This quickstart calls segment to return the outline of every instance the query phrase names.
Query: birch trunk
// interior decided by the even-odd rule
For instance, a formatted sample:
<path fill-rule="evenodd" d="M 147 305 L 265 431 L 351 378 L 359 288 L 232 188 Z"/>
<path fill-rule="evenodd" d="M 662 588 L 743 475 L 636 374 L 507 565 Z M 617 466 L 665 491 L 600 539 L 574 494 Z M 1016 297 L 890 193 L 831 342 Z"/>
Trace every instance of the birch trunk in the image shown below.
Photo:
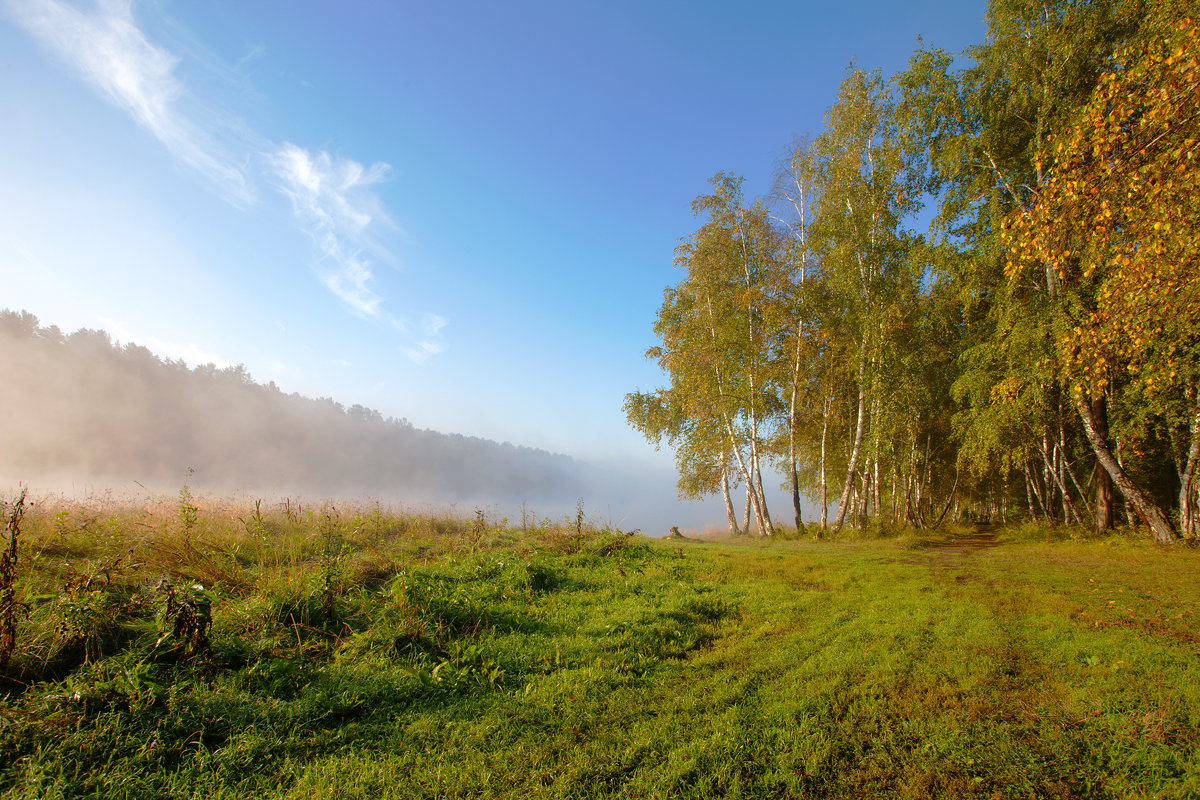
<path fill-rule="evenodd" d="M 723 451 L 721 452 L 722 474 L 722 493 L 726 511 L 730 534 L 736 535 L 741 533 L 737 520 L 736 512 L 733 506 L 729 484 L 727 460 L 727 454 Z"/>
<path fill-rule="evenodd" d="M 751 533 L 753 503 L 752 502 L 752 492 L 747 484 L 744 512 L 745 526 L 743 532 L 747 535 Z"/>
<path fill-rule="evenodd" d="M 1026 462 L 1024 469 L 1029 517 L 1031 522 L 1037 519 L 1033 501 L 1032 482 L 1029 472 L 1027 463 Z"/>
<path fill-rule="evenodd" d="M 792 498 L 796 530 L 798 534 L 803 530 L 797 462 L 796 432 L 797 424 L 797 403 L 801 362 L 800 331 L 797 330 L 796 345 L 789 409 L 789 459 L 791 479 Z"/>
<path fill-rule="evenodd" d="M 873 444 L 873 456 L 872 461 L 873 465 L 872 492 L 871 504 L 874 517 L 878 519 L 880 511 L 879 461 L 880 439 L 879 410 L 880 403 L 877 398 L 873 405 L 872 418 L 872 425 L 874 429 Z"/>
<path fill-rule="evenodd" d="M 763 518 L 762 510 L 759 506 L 758 499 L 753 489 L 752 472 L 748 470 L 739 445 L 732 421 L 728 412 L 723 407 L 719 413 L 727 436 L 737 460 L 740 474 L 748 488 L 748 500 L 752 500 L 752 505 L 761 530 Z M 716 329 L 711 295 L 706 293 L 705 299 L 707 308 L 709 333 L 714 343 L 718 340 Z M 721 372 L 719 367 L 714 366 L 714 376 L 717 386 L 719 397 L 724 398 L 725 394 Z M 753 453 L 755 430 L 751 430 L 751 445 Z M 746 512 L 746 530 L 749 531 L 749 510 Z M 757 462 L 752 462 L 753 466 L 757 466 Z"/>
<path fill-rule="evenodd" d="M 1200 397 L 1198 397 L 1189 426 L 1191 440 L 1185 465 L 1180 477 L 1181 487 L 1179 497 L 1181 532 L 1186 536 L 1196 535 L 1198 524 L 1194 480 L 1197 462 L 1200 457 Z"/>
<path fill-rule="evenodd" d="M 773 536 L 774 530 L 768 512 L 764 493 L 762 489 L 758 449 L 757 385 L 755 363 L 753 355 L 745 364 L 745 372 L 749 389 L 749 441 L 751 465 L 750 486 L 755 496 L 754 508 L 760 536 Z M 751 257 L 747 247 L 748 235 L 743 228 L 740 214 L 734 214 L 742 256 L 742 264 L 747 298 L 751 298 L 754 287 L 754 282 L 751 272 Z M 757 347 L 757 336 L 755 330 L 753 309 L 747 299 L 746 317 L 747 331 L 747 340 L 753 353 Z"/>
<path fill-rule="evenodd" d="M 1124 496 L 1127 502 L 1132 504 L 1138 513 L 1150 528 L 1154 541 L 1159 544 L 1172 544 L 1175 540 L 1175 532 L 1168 517 L 1154 501 L 1139 489 L 1113 455 L 1106 438 L 1101 436 L 1092 409 L 1091 402 L 1080 397 L 1076 399 L 1076 407 L 1088 438 L 1097 457 Z"/>
<path fill-rule="evenodd" d="M 1098 460 L 1095 467 L 1095 486 L 1094 523 L 1096 533 L 1102 535 L 1112 528 L 1114 523 L 1113 492 L 1114 487 L 1110 476 Z M 1108 428 L 1106 404 L 1102 395 L 1091 399 L 1091 407 L 1098 434 L 1106 442 L 1108 438 Z"/>
<path fill-rule="evenodd" d="M 1054 479 L 1060 493 L 1064 524 L 1070 525 L 1074 509 L 1070 501 L 1069 494 L 1065 483 L 1061 460 L 1061 454 L 1058 444 L 1055 443 L 1048 454 L 1043 455 L 1051 467 L 1050 474 Z M 1078 517 L 1077 513 L 1073 516 Z"/>
<path fill-rule="evenodd" d="M 763 536 L 774 536 L 775 532 L 766 501 L 761 479 L 761 471 L 756 464 L 755 475 L 755 490 L 758 497 L 764 525 L 760 531 Z"/>
<path fill-rule="evenodd" d="M 859 388 L 858 407 L 855 437 L 847 469 L 846 478 L 836 517 L 834 523 L 834 530 L 839 532 L 844 523 L 853 486 L 858 457 L 864 432 L 866 394 L 865 390 L 865 357 L 860 357 L 858 381 Z"/>
<path fill-rule="evenodd" d="M 1026 474 L 1042 512 L 1042 518 L 1047 521 L 1050 521 L 1052 517 L 1047 499 L 1048 488 L 1038 482 L 1037 478 L 1031 471 L 1027 461 L 1025 467 Z"/>
<path fill-rule="evenodd" d="M 832 406 L 832 395 L 825 397 L 823 412 L 819 472 L 819 492 L 821 500 L 821 508 L 820 529 L 823 534 L 828 526 L 828 489 L 826 473 L 826 462 L 828 422 Z"/>

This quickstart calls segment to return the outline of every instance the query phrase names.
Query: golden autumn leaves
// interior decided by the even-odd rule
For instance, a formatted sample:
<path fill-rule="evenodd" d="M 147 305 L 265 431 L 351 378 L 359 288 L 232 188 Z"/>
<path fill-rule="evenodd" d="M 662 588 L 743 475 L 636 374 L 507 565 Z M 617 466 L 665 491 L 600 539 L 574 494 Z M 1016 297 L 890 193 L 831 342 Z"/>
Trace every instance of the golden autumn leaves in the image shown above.
<path fill-rule="evenodd" d="M 1195 20 L 1183 19 L 1168 40 L 1122 53 L 1117 68 L 1105 74 L 1073 125 L 1055 141 L 1048 179 L 1029 206 L 1018 209 L 1008 217 L 1002 235 L 1009 254 L 1005 274 L 1014 283 L 1035 276 L 1035 284 L 1055 298 L 1061 311 L 1055 332 L 1065 382 L 1076 393 L 1092 394 L 1112 380 L 1114 368 L 1126 370 L 1135 390 L 1148 401 L 1195 392 L 1200 330 L 1200 148 L 1200 33 Z"/>

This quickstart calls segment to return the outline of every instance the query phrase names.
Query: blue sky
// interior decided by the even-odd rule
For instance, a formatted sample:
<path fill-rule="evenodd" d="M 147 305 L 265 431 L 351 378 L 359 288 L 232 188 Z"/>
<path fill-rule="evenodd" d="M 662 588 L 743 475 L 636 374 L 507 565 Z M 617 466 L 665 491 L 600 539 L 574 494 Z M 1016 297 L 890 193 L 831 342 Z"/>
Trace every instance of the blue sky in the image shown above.
<path fill-rule="evenodd" d="M 746 176 L 749 196 L 767 191 L 776 161 L 794 134 L 816 133 L 849 62 L 892 74 L 903 67 L 918 40 L 956 52 L 984 38 L 984 2 L 525 2 L 329 2 L 0 0 L 0 307 L 23 308 L 66 330 L 90 326 L 190 363 L 245 364 L 257 380 L 406 418 L 415 425 L 539 447 L 593 461 L 670 464 L 624 424 L 623 394 L 662 383 L 656 368 L 643 359 L 664 286 L 679 279 L 672 266 L 673 248 L 696 227 L 688 207 L 718 169 Z"/>

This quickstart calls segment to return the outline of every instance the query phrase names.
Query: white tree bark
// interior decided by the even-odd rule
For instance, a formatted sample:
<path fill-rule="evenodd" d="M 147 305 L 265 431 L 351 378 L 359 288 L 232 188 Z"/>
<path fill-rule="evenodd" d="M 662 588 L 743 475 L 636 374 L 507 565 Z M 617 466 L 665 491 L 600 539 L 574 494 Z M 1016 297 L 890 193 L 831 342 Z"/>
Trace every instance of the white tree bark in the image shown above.
<path fill-rule="evenodd" d="M 1080 396 L 1076 400 L 1076 407 L 1093 450 L 1102 465 L 1112 478 L 1114 483 L 1150 528 L 1154 541 L 1160 544 L 1172 544 L 1175 540 L 1175 531 L 1165 513 L 1144 493 L 1135 484 L 1114 456 L 1107 442 L 1098 432 L 1096 422 L 1089 401 Z"/>

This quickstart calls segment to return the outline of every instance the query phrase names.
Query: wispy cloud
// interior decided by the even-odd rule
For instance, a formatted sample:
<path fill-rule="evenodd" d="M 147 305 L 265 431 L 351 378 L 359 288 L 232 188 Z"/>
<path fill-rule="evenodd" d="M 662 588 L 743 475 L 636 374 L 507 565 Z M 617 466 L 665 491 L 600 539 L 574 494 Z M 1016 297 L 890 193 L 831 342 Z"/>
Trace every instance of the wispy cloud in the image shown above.
<path fill-rule="evenodd" d="M 264 46 L 260 44 L 253 47 L 237 61 L 233 68 L 234 71 L 237 72 L 250 63 L 260 59 L 264 54 L 266 50 Z"/>
<path fill-rule="evenodd" d="M 434 337 L 438 336 L 441 330 L 448 324 L 447 320 L 438 315 L 430 313 L 423 316 L 422 321 L 422 331 L 425 336 Z"/>
<path fill-rule="evenodd" d="M 417 365 L 422 365 L 427 362 L 430 357 L 439 353 L 441 349 L 437 344 L 426 341 L 419 341 L 415 347 L 404 348 L 404 352 L 407 358 Z"/>
<path fill-rule="evenodd" d="M 421 363 L 442 350 L 439 331 L 447 322 L 432 313 L 422 316 L 416 333 L 405 322 L 383 310 L 384 298 L 375 287 L 374 264 L 396 265 L 394 255 L 374 236 L 380 228 L 393 228 L 374 190 L 391 169 L 387 163 L 364 164 L 322 151 L 312 151 L 287 141 L 278 144 L 248 129 L 242 120 L 193 96 L 177 74 L 179 56 L 149 40 L 135 21 L 131 0 L 97 0 L 87 7 L 60 0 L 0 0 L 0 4 L 21 27 L 160 141 L 175 158 L 198 173 L 232 203 L 243 208 L 255 202 L 252 177 L 255 170 L 289 199 L 298 226 L 312 238 L 318 253 L 317 274 L 323 285 L 355 315 L 388 325 L 415 344 L 405 350 L 414 362 Z M 266 48 L 257 44 L 232 67 L 233 72 L 264 55 Z M 211 69 L 210 57 L 199 61 Z"/>
<path fill-rule="evenodd" d="M 371 251 L 389 257 L 370 237 L 368 227 L 373 221 L 383 218 L 379 203 L 371 188 L 382 180 L 390 168 L 387 164 L 377 163 L 368 168 L 350 159 L 335 158 L 324 152 L 313 153 L 288 141 L 278 147 L 271 160 L 280 188 L 290 199 L 297 218 L 321 251 L 325 264 L 320 274 L 324 284 L 353 311 L 365 317 L 379 318 L 382 299 L 370 286 L 373 275 L 363 251 Z"/>
<path fill-rule="evenodd" d="M 440 332 L 448 323 L 445 319 L 435 314 L 424 314 L 420 323 L 421 337 L 414 347 L 405 348 L 405 354 L 410 360 L 419 365 L 424 364 L 431 357 L 440 353 L 443 348 L 440 339 Z"/>
<path fill-rule="evenodd" d="M 129 0 L 100 0 L 88 11 L 58 0 L 3 0 L 13 19 L 49 50 L 76 69 L 90 83 L 160 141 L 178 160 L 195 170 L 238 206 L 251 203 L 255 197 L 245 174 L 230 153 L 180 108 L 180 100 L 187 92 L 175 75 L 178 58 L 150 42 L 136 25 Z"/>

